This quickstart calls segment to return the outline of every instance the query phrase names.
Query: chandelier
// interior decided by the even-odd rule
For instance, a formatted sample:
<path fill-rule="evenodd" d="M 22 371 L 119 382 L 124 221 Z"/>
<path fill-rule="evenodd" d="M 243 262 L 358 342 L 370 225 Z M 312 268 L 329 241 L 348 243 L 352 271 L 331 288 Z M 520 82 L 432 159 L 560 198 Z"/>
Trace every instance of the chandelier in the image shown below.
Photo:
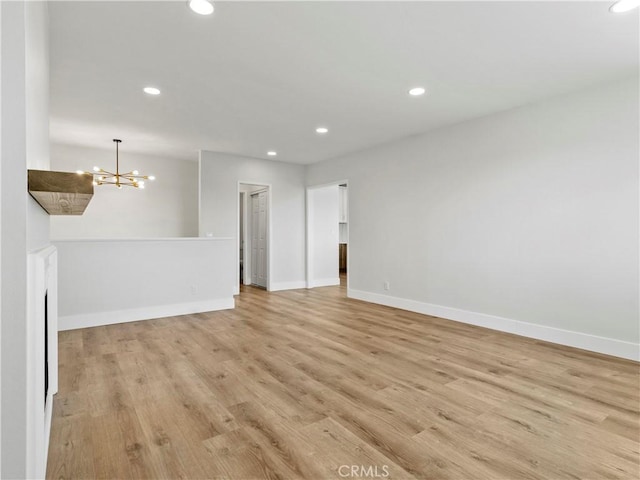
<path fill-rule="evenodd" d="M 155 180 L 154 176 L 139 175 L 139 171 L 135 170 L 125 173 L 119 173 L 119 144 L 123 141 L 119 139 L 112 139 L 116 144 L 116 172 L 114 173 L 105 170 L 96 166 L 93 167 L 93 172 L 77 171 L 78 174 L 89 174 L 93 175 L 93 186 L 104 185 L 114 185 L 120 189 L 124 186 L 128 186 L 141 189 L 145 188 L 145 180 Z"/>

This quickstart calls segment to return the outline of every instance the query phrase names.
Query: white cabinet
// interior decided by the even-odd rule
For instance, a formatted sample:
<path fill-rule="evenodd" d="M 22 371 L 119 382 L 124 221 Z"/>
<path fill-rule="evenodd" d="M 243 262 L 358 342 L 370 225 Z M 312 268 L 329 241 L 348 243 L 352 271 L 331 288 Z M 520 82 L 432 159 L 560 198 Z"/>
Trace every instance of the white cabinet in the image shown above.
<path fill-rule="evenodd" d="M 348 203 L 347 186 L 339 186 L 339 223 L 348 223 Z"/>
<path fill-rule="evenodd" d="M 348 243 L 348 224 L 346 223 L 339 223 L 339 243 L 344 244 Z"/>

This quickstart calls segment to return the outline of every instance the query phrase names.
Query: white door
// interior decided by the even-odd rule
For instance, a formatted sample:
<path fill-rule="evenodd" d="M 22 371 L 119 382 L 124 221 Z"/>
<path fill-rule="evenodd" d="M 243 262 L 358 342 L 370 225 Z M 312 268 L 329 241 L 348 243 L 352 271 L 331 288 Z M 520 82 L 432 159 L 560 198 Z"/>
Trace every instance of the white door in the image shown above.
<path fill-rule="evenodd" d="M 251 266 L 252 284 L 266 288 L 267 284 L 267 191 L 263 191 L 251 195 L 251 230 L 252 234 L 251 249 Z"/>

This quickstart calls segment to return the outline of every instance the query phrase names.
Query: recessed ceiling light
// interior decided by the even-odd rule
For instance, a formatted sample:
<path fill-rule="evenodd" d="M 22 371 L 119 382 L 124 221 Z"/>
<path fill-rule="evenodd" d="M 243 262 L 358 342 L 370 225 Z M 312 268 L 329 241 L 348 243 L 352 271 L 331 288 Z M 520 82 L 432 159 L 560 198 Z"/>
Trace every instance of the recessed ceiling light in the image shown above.
<path fill-rule="evenodd" d="M 323 134 L 329 133 L 328 132 L 328 128 L 324 127 L 320 127 L 316 128 L 316 133 Z"/>
<path fill-rule="evenodd" d="M 276 156 L 277 154 L 277 152 L 275 151 L 268 151 L 267 154 L 269 156 Z"/>
<path fill-rule="evenodd" d="M 146 87 L 142 90 L 146 93 L 150 95 L 158 95 L 161 93 L 159 89 L 154 87 Z"/>
<path fill-rule="evenodd" d="M 611 13 L 624 13 L 639 7 L 640 5 L 640 0 L 620 0 L 615 3 L 609 9 Z"/>
<path fill-rule="evenodd" d="M 188 0 L 188 4 L 191 10 L 201 15 L 208 15 L 212 14 L 214 10 L 214 6 L 210 1 L 206 0 Z"/>
<path fill-rule="evenodd" d="M 425 88 L 421 87 L 413 87 L 415 88 L 411 88 L 408 93 L 413 96 L 419 96 L 423 95 L 426 91 Z"/>

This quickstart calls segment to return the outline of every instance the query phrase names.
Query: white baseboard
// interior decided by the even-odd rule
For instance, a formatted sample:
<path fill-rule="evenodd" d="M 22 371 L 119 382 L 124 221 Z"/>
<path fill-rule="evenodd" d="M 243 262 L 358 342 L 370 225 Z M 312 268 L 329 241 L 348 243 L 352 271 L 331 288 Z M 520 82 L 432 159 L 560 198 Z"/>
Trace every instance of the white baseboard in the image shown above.
<path fill-rule="evenodd" d="M 294 281 L 292 282 L 273 282 L 271 283 L 269 291 L 279 291 L 283 290 L 302 289 L 307 286 L 305 281 Z"/>
<path fill-rule="evenodd" d="M 64 316 L 60 316 L 58 320 L 58 327 L 60 331 L 99 326 L 159 318 L 220 310 L 231 309 L 235 308 L 235 301 L 233 297 L 228 298 L 186 303 L 156 306 L 149 307 L 114 311 Z"/>
<path fill-rule="evenodd" d="M 491 315 L 405 299 L 363 291 L 348 289 L 348 297 L 374 303 L 423 314 L 474 325 L 558 344 L 569 346 L 632 360 L 640 361 L 640 345 L 630 342 L 536 324 Z"/>
<path fill-rule="evenodd" d="M 307 288 L 313 288 L 318 287 L 331 286 L 340 285 L 340 279 L 341 278 L 337 277 L 335 278 L 331 278 L 319 279 L 313 280 L 309 282 Z"/>

